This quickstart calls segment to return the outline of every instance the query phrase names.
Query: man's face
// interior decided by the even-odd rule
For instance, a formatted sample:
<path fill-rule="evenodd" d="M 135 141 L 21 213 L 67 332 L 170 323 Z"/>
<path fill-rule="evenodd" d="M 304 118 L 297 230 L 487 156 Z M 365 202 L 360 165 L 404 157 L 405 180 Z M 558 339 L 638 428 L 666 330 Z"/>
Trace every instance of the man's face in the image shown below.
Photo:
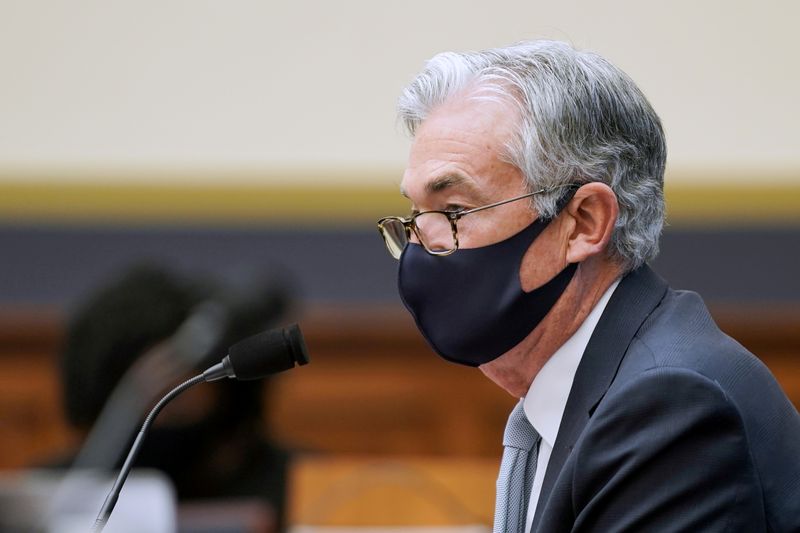
<path fill-rule="evenodd" d="M 505 144 L 510 138 L 515 117 L 509 105 L 467 97 L 458 98 L 435 109 L 417 130 L 401 185 L 402 193 L 409 198 L 415 211 L 469 209 L 526 193 L 522 174 L 516 167 L 500 159 Z M 520 201 L 466 216 L 458 222 L 460 248 L 480 247 L 500 241 L 528 225 L 535 218 L 528 201 Z"/>
<path fill-rule="evenodd" d="M 435 109 L 418 128 L 410 152 L 408 164 L 401 185 L 401 192 L 411 200 L 413 209 L 417 211 L 436 210 L 469 209 L 527 193 L 522 172 L 513 165 L 500 159 L 510 138 L 518 116 L 510 104 L 465 96 L 456 98 Z M 465 216 L 458 221 L 459 248 L 473 248 L 493 244 L 511 236 L 530 224 L 537 216 L 526 199 Z M 564 267 L 558 259 L 559 247 L 554 245 L 549 226 L 530 248 L 523 261 L 520 274 L 523 289 L 529 290 L 540 286 Z"/>

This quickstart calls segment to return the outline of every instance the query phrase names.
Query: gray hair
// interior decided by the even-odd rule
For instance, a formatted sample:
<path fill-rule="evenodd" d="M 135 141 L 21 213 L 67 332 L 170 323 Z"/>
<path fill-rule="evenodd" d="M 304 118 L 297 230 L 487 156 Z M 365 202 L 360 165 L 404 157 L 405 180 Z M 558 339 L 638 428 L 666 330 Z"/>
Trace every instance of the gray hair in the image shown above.
<path fill-rule="evenodd" d="M 530 190 L 553 189 L 551 193 L 534 196 L 533 205 L 542 217 L 555 217 L 557 203 L 566 185 L 599 182 L 609 185 L 617 196 L 620 211 L 608 253 L 627 269 L 636 268 L 657 255 L 659 238 L 664 221 L 663 177 L 666 157 L 666 144 L 660 120 L 641 91 L 625 73 L 597 54 L 576 50 L 566 43 L 551 41 L 531 41 L 504 48 L 464 53 L 444 52 L 430 59 L 424 69 L 403 92 L 399 100 L 398 115 L 412 136 L 431 111 L 448 100 L 473 88 L 481 88 L 478 98 L 506 99 L 518 107 L 520 120 L 502 158 L 520 168 Z"/>

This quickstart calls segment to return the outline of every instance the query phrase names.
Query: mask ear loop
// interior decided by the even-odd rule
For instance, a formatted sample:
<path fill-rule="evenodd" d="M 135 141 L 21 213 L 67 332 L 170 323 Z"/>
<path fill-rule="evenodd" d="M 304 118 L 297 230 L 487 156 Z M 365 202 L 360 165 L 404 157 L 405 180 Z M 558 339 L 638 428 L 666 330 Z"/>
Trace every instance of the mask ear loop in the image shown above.
<path fill-rule="evenodd" d="M 556 218 L 563 210 L 569 203 L 572 200 L 578 189 L 582 188 L 582 184 L 574 183 L 566 186 L 568 190 L 556 201 L 555 214 L 549 219 L 551 220 Z"/>

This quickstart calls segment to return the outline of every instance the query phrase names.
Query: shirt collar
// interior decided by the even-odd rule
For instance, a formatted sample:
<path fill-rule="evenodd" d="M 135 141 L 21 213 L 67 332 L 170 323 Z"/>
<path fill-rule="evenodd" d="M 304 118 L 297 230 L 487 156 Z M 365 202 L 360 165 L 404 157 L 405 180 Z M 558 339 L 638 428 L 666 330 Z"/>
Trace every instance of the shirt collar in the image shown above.
<path fill-rule="evenodd" d="M 578 329 L 549 359 L 535 377 L 523 401 L 525 414 L 531 424 L 551 448 L 554 444 L 576 372 L 592 334 L 611 296 L 619 283 L 619 278 L 605 292 Z"/>

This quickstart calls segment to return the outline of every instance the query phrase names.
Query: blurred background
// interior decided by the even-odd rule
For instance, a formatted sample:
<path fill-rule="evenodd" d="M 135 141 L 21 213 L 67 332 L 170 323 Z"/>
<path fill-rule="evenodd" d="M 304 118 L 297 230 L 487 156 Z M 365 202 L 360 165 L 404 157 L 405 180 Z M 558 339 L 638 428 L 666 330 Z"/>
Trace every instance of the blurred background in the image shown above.
<path fill-rule="evenodd" d="M 792 1 L 680 1 L 657 4 L 621 0 L 542 2 L 409 1 L 403 2 L 204 1 L 72 2 L 0 0 L 0 468 L 12 471 L 49 462 L 79 445 L 83 435 L 65 416 L 63 362 L 69 327 L 90 298 L 138 265 L 152 265 L 179 279 L 242 286 L 242 279 L 267 281 L 286 303 L 264 320 L 272 325 L 300 321 L 313 364 L 270 380 L 258 418 L 271 442 L 297 457 L 286 472 L 288 522 L 295 524 L 489 524 L 502 430 L 513 400 L 475 371 L 440 362 L 421 341 L 396 294 L 395 265 L 374 227 L 377 217 L 408 212 L 398 189 L 409 142 L 395 121 L 395 98 L 429 57 L 443 50 L 483 49 L 529 38 L 556 38 L 599 53 L 625 70 L 643 90 L 663 120 L 669 147 L 667 175 L 668 223 L 655 269 L 674 286 L 701 292 L 721 326 L 765 361 L 796 405 L 800 405 L 800 111 L 800 46 L 795 35 L 800 5 Z M 176 315 L 175 328 L 202 297 L 194 295 Z M 403 512 L 380 502 L 404 500 Z"/>

